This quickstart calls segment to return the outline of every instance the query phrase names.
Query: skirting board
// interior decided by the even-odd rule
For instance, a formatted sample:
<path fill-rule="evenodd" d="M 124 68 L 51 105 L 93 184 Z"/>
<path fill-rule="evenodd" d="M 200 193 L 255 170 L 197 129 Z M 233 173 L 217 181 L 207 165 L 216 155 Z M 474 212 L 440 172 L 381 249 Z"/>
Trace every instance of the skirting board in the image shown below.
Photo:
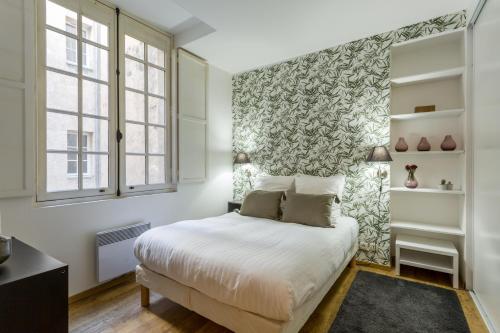
<path fill-rule="evenodd" d="M 469 291 L 471 297 L 475 304 L 478 310 L 490 333 L 497 333 L 493 324 L 490 320 L 486 312 L 481 304 L 480 300 L 474 292 L 473 290 Z"/>
<path fill-rule="evenodd" d="M 68 300 L 68 304 L 74 303 L 78 301 L 100 293 L 117 285 L 121 284 L 125 282 L 135 281 L 135 272 L 131 272 L 126 274 L 92 288 L 76 294 L 69 297 Z"/>

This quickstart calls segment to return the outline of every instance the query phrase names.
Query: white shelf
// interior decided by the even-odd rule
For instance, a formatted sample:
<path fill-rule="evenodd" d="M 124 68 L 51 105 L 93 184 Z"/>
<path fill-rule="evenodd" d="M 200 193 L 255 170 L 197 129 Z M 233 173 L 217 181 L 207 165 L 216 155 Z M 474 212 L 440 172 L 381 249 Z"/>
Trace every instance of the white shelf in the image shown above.
<path fill-rule="evenodd" d="M 393 86 L 399 86 L 415 84 L 428 82 L 442 80 L 462 76 L 464 72 L 465 68 L 463 67 L 454 68 L 431 72 L 402 77 L 392 78 L 391 82 Z"/>
<path fill-rule="evenodd" d="M 415 236 L 407 235 L 398 235 L 396 241 L 396 245 L 402 248 L 430 253 L 443 255 L 448 256 L 453 256 L 458 254 L 457 249 L 451 241 L 446 240 Z"/>
<path fill-rule="evenodd" d="M 432 119 L 441 118 L 448 118 L 457 117 L 463 114 L 466 111 L 463 109 L 452 109 L 450 110 L 444 110 L 428 112 L 415 113 L 403 114 L 396 114 L 390 116 L 391 120 L 399 121 L 412 120 Z"/>
<path fill-rule="evenodd" d="M 392 151 L 390 152 L 391 156 L 419 156 L 438 155 L 445 155 L 443 156 L 450 155 L 460 155 L 465 153 L 465 151 L 463 150 L 455 150 L 453 151 L 412 151 L 400 152 Z"/>
<path fill-rule="evenodd" d="M 452 235 L 457 236 L 464 236 L 465 232 L 458 227 L 444 226 L 432 224 L 414 222 L 402 221 L 391 221 L 391 228 L 398 229 L 415 231 L 419 231 L 438 234 Z"/>
<path fill-rule="evenodd" d="M 412 52 L 416 48 L 430 48 L 441 45 L 445 43 L 453 42 L 463 40 L 465 28 L 459 28 L 461 29 L 452 30 L 434 34 L 414 39 L 393 44 L 391 48 L 392 52 L 406 51 L 410 48 Z"/>
<path fill-rule="evenodd" d="M 460 190 L 442 190 L 435 188 L 421 188 L 411 189 L 404 187 L 391 187 L 390 191 L 395 192 L 404 192 L 425 193 L 438 194 L 459 195 L 464 195 L 465 193 L 464 191 Z"/>
<path fill-rule="evenodd" d="M 450 257 L 423 252 L 409 251 L 403 251 L 402 249 L 400 256 L 400 264 L 432 270 L 446 273 L 453 274 L 453 263 Z"/>

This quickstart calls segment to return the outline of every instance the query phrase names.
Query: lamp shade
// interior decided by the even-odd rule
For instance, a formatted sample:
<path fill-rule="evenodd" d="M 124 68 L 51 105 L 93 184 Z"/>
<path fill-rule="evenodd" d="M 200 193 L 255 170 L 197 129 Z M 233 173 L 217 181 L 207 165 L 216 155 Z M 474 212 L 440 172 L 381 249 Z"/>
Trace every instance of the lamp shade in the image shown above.
<path fill-rule="evenodd" d="M 368 162 L 389 162 L 393 161 L 391 156 L 389 152 L 385 146 L 376 146 L 371 149 L 369 154 L 366 160 Z"/>
<path fill-rule="evenodd" d="M 235 158 L 234 160 L 234 164 L 244 164 L 251 163 L 250 159 L 247 153 L 243 152 L 238 152 L 240 153 L 237 153 Z"/>

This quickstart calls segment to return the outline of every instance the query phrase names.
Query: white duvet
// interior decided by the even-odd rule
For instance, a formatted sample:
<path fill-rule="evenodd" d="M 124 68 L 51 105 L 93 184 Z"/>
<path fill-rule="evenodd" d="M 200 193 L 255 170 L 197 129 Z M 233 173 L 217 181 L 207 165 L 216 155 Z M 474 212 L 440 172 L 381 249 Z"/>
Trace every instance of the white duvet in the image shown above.
<path fill-rule="evenodd" d="M 197 220 L 184 221 L 151 229 L 140 236 L 135 243 L 135 254 L 139 261 L 149 269 L 199 291 L 223 303 L 273 319 L 284 321 L 291 320 L 294 309 L 302 304 L 315 294 L 341 265 L 358 235 L 358 225 L 353 218 L 341 217 L 336 228 L 322 228 L 242 216 L 236 213 L 230 213 L 221 216 Z"/>

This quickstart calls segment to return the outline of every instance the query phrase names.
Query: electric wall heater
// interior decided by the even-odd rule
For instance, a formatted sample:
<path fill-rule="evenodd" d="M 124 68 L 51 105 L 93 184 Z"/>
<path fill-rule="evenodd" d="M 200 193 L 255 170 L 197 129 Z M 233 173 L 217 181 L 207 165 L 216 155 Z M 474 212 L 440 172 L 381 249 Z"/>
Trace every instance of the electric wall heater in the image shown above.
<path fill-rule="evenodd" d="M 122 227 L 116 228 L 100 232 L 96 234 L 96 245 L 97 281 L 103 282 L 114 278 L 129 272 L 134 271 L 138 261 L 134 255 L 134 242 L 142 233 L 150 229 L 150 223 L 140 223 Z"/>

